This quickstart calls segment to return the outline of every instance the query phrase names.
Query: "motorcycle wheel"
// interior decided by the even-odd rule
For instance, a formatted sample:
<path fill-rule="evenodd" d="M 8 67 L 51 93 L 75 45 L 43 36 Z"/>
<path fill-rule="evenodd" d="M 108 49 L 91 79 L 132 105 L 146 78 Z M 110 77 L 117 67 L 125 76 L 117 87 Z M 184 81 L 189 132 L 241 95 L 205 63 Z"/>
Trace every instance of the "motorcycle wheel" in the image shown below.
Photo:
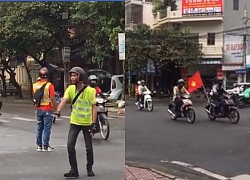
<path fill-rule="evenodd" d="M 185 113 L 186 113 L 186 118 L 189 123 L 192 124 L 194 123 L 196 119 L 196 115 L 194 109 L 190 108 L 188 108 Z"/>
<path fill-rule="evenodd" d="M 216 118 L 217 117 L 211 114 L 213 114 L 215 110 L 213 109 L 212 108 L 211 113 L 207 113 L 208 115 L 209 120 L 214 121 Z"/>
<path fill-rule="evenodd" d="M 103 113 L 99 115 L 100 120 L 99 118 L 99 120 L 100 134 L 103 139 L 106 140 L 109 138 L 110 132 L 110 127 L 108 119 L 106 115 L 106 114 Z"/>
<path fill-rule="evenodd" d="M 153 110 L 153 102 L 151 101 L 147 101 L 147 107 L 148 111 L 152 112 Z"/>
<path fill-rule="evenodd" d="M 237 109 L 231 109 L 229 112 L 229 121 L 233 124 L 237 124 L 238 123 L 240 119 L 240 115 Z"/>

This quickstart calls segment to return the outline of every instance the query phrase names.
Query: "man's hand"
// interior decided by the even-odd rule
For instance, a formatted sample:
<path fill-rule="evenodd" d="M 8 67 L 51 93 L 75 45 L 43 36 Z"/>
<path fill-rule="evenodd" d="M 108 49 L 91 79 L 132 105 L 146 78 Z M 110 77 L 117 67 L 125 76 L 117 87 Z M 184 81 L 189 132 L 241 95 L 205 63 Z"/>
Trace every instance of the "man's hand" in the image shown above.
<path fill-rule="evenodd" d="M 62 116 L 60 115 L 60 111 L 56 111 L 52 113 L 54 114 L 54 115 L 58 117 Z"/>
<path fill-rule="evenodd" d="M 91 132 L 93 135 L 97 132 L 97 130 L 96 123 L 92 123 Z"/>

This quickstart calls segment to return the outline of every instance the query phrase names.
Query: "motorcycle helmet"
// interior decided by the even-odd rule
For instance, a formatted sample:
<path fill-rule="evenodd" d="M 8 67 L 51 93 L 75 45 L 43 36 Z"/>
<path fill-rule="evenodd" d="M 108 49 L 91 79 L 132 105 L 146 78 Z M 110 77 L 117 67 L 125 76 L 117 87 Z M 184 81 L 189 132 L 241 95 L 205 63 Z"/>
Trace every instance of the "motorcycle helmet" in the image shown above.
<path fill-rule="evenodd" d="M 186 82 L 182 79 L 180 79 L 177 81 L 177 85 L 182 86 L 184 86 L 184 82 Z"/>
<path fill-rule="evenodd" d="M 80 82 L 83 82 L 84 80 L 85 75 L 85 71 L 80 67 L 74 67 L 69 71 L 70 75 L 71 73 L 75 73 L 78 74 L 78 80 L 76 81 Z"/>
<path fill-rule="evenodd" d="M 90 75 L 88 78 L 90 86 L 93 87 L 97 86 L 98 79 L 96 75 Z"/>
<path fill-rule="evenodd" d="M 141 81 L 137 81 L 137 84 L 140 85 L 141 85 Z"/>
<path fill-rule="evenodd" d="M 42 67 L 44 68 L 40 69 L 39 74 L 40 79 L 44 79 L 48 78 L 49 72 L 47 68 L 46 67 Z"/>
<path fill-rule="evenodd" d="M 141 85 L 144 86 L 145 85 L 145 81 L 143 80 L 141 80 Z"/>

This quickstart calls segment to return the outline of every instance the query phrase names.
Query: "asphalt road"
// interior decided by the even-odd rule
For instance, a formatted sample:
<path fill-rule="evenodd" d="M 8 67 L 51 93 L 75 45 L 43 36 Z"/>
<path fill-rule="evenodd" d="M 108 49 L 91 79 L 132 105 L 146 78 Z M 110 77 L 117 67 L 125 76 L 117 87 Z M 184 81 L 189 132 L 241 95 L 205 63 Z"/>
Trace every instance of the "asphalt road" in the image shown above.
<path fill-rule="evenodd" d="M 69 166 L 66 146 L 69 124 L 69 109 L 67 108 L 62 112 L 63 118 L 59 119 L 53 126 L 51 138 L 51 146 L 56 149 L 52 152 L 36 152 L 35 136 L 36 128 L 34 109 L 32 105 L 4 103 L 2 111 L 3 113 L 0 119 L 0 142 L 1 146 L 0 151 L 0 179 L 17 180 L 55 180 L 64 179 L 63 174 L 69 171 Z M 90 179 L 97 180 L 125 179 L 124 167 L 125 141 L 125 118 L 117 116 L 110 117 L 111 132 L 109 140 L 106 141 L 102 140 L 99 134 L 94 135 L 94 149 L 95 163 L 93 168 L 96 176 Z M 77 153 L 80 175 L 80 179 L 86 179 L 86 162 L 84 141 L 82 136 L 80 133 L 77 144 Z"/>
<path fill-rule="evenodd" d="M 210 174 L 219 179 L 227 178 L 245 174 L 245 180 L 250 179 L 250 168 L 249 162 L 250 156 L 250 125 L 248 121 L 250 109 L 239 110 L 241 117 L 240 121 L 237 125 L 232 124 L 226 119 L 222 119 L 214 121 L 209 120 L 204 110 L 205 105 L 204 102 L 193 103 L 197 116 L 195 124 L 190 124 L 185 120 L 180 119 L 176 121 L 171 120 L 166 107 L 166 103 L 154 102 L 154 112 L 148 112 L 145 110 L 139 111 L 133 103 L 135 102 L 126 102 L 128 106 L 126 106 L 126 161 L 133 164 L 156 168 L 163 171 L 175 173 L 193 179 L 213 179 Z M 196 166 L 203 169 L 195 169 Z"/>

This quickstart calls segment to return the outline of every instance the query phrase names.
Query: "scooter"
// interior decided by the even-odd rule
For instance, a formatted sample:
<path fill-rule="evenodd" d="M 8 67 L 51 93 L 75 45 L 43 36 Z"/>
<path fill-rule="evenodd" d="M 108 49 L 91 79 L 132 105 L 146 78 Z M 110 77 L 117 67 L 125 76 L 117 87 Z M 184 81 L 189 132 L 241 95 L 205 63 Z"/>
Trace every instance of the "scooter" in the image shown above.
<path fill-rule="evenodd" d="M 97 113 L 97 129 L 96 133 L 100 133 L 101 137 L 105 140 L 107 140 L 109 137 L 110 131 L 110 127 L 108 119 L 108 110 L 105 105 L 106 105 L 107 100 L 106 99 L 101 97 L 97 97 L 96 99 Z"/>
<path fill-rule="evenodd" d="M 149 91 L 145 91 L 147 92 L 143 92 L 144 98 L 143 105 L 141 102 L 137 103 L 137 106 L 139 110 L 141 110 L 145 108 L 149 109 L 147 110 L 151 112 L 153 111 L 153 103 L 151 95 L 151 92 Z"/>
<path fill-rule="evenodd" d="M 183 104 L 180 108 L 180 110 L 178 111 L 175 110 L 176 105 L 175 104 L 173 101 L 170 103 L 168 110 L 168 114 L 169 113 L 172 120 L 177 120 L 177 118 L 186 118 L 187 121 L 191 124 L 193 124 L 195 122 L 196 118 L 196 114 L 193 108 L 192 107 L 193 104 L 191 100 L 190 99 L 190 95 L 186 95 L 183 94 L 179 95 L 182 100 Z"/>

